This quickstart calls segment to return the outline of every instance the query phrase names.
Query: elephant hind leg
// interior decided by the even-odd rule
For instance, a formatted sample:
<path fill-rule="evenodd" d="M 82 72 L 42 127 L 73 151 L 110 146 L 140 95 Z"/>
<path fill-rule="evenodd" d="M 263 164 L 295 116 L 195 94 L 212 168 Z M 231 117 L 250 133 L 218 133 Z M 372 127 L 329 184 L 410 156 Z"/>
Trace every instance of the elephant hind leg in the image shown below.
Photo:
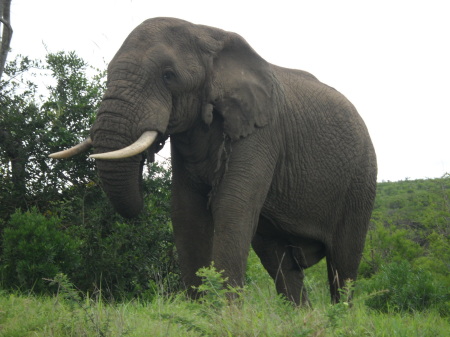
<path fill-rule="evenodd" d="M 262 264 L 274 280 L 276 287 L 278 293 L 283 295 L 289 300 L 298 305 L 311 306 L 303 283 L 304 275 L 303 270 L 298 264 L 293 254 L 291 246 L 288 243 L 269 236 L 264 236 L 260 234 L 256 233 L 252 242 L 252 247 L 260 259 Z"/>
<path fill-rule="evenodd" d="M 338 303 L 341 299 L 341 293 L 346 290 L 347 280 L 356 281 L 358 270 L 364 247 L 364 238 L 367 231 L 367 226 L 368 220 L 355 216 L 347 216 L 343 225 L 339 227 L 341 235 L 336 235 L 331 246 L 326 254 L 328 278 L 329 282 L 331 299 L 332 303 Z M 349 301 L 352 295 L 351 288 L 350 293 L 346 294 Z"/>
<path fill-rule="evenodd" d="M 341 298 L 343 292 L 346 292 L 346 287 L 349 280 L 354 281 L 356 280 L 359 261 L 359 258 L 357 263 L 355 262 L 350 264 L 348 263 L 343 263 L 342 258 L 334 256 L 335 257 L 327 257 L 327 268 L 329 284 L 330 288 L 331 302 L 334 304 L 340 302 Z M 352 295 L 351 288 L 350 293 L 346 293 L 347 301 L 351 299 Z M 355 257 L 351 258 L 355 260 Z"/>

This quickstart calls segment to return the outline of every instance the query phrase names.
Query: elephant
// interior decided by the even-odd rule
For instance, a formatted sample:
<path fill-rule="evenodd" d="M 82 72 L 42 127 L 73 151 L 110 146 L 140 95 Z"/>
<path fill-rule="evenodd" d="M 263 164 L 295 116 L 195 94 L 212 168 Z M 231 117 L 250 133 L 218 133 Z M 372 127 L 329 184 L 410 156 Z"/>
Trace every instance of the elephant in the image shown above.
<path fill-rule="evenodd" d="M 274 281 L 277 292 L 296 305 L 310 305 L 304 282 L 304 270 L 325 258 L 332 304 L 340 301 L 340 290 L 348 281 L 356 279 L 376 193 L 377 164 L 375 151 L 365 124 L 353 105 L 337 90 L 324 84 L 308 72 L 280 67 L 267 62 L 238 34 L 207 26 L 194 24 L 180 19 L 159 17 L 146 20 L 130 33 L 108 66 L 106 90 L 88 139 L 73 148 L 52 154 L 52 158 L 66 158 L 82 152 L 92 147 L 102 187 L 117 212 L 127 218 L 136 217 L 143 207 L 142 172 L 145 160 L 154 160 L 154 155 L 170 136 L 172 175 L 171 216 L 182 281 L 192 296 L 196 296 L 194 288 L 201 282 L 195 272 L 213 262 L 216 268 L 223 271 L 229 285 L 243 287 L 248 255 L 252 248 Z"/>

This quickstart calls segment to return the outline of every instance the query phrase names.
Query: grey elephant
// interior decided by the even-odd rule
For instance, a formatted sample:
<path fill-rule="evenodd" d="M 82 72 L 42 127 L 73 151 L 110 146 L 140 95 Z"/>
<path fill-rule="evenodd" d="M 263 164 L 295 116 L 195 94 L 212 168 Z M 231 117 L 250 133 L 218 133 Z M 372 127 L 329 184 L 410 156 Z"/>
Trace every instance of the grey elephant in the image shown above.
<path fill-rule="evenodd" d="M 309 304 L 303 282 L 305 269 L 326 258 L 332 303 L 339 301 L 339 291 L 348 279 L 356 279 L 375 196 L 377 169 L 375 152 L 365 124 L 352 104 L 341 94 L 306 72 L 278 67 L 265 61 L 237 34 L 172 18 L 155 18 L 145 21 L 133 30 L 109 64 L 107 86 L 90 138 L 71 149 L 52 154 L 54 158 L 68 157 L 94 146 L 96 163 L 103 188 L 116 210 L 125 217 L 135 217 L 143 207 L 141 181 L 144 160 L 152 157 L 170 135 L 172 170 L 172 217 L 175 242 L 179 256 L 182 280 L 188 289 L 200 283 L 195 271 L 214 262 L 217 270 L 223 270 L 231 286 L 242 286 L 249 252 L 251 246 L 275 282 L 277 291 L 296 304 Z"/>

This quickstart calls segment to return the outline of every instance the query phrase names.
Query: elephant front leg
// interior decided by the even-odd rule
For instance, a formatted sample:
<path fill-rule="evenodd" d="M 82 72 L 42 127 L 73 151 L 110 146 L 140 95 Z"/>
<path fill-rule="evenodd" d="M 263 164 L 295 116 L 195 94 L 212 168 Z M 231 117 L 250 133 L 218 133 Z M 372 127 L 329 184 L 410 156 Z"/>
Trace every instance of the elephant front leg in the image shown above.
<path fill-rule="evenodd" d="M 185 190 L 178 190 L 172 197 L 172 221 L 175 243 L 177 249 L 182 281 L 188 292 L 191 297 L 196 298 L 197 294 L 193 287 L 199 286 L 201 282 L 200 278 L 195 274 L 199 269 L 210 265 L 212 255 L 213 233 L 213 225 L 211 213 L 206 210 L 206 199 L 204 196 Z"/>
<path fill-rule="evenodd" d="M 172 185 L 172 223 L 174 234 L 175 243 L 177 250 L 182 281 L 188 292 L 192 297 L 196 297 L 197 293 L 192 287 L 200 285 L 201 279 L 195 274 L 199 269 L 210 265 L 212 257 L 212 250 L 214 230 L 211 212 L 207 208 L 207 193 L 205 187 L 194 183 L 190 180 L 182 164 L 176 154 L 172 150 L 172 166 L 173 170 Z"/>
<path fill-rule="evenodd" d="M 247 260 L 256 223 L 255 215 L 249 214 L 242 214 L 246 207 L 242 203 L 239 208 L 227 207 L 217 208 L 213 211 L 214 225 L 215 229 L 214 234 L 212 254 L 212 258 L 215 268 L 219 271 L 224 271 L 224 277 L 228 278 L 227 284 L 233 287 L 243 287 Z"/>
<path fill-rule="evenodd" d="M 228 279 L 229 286 L 243 287 L 247 260 L 252 240 L 255 233 L 260 213 L 272 181 L 273 167 L 267 163 L 255 162 L 255 157 L 248 156 L 237 164 L 230 160 L 229 167 L 211 201 L 211 207 L 214 224 L 214 234 L 212 256 L 215 265 L 218 270 L 224 270 L 224 274 Z M 233 155 L 239 152 L 233 149 Z"/>

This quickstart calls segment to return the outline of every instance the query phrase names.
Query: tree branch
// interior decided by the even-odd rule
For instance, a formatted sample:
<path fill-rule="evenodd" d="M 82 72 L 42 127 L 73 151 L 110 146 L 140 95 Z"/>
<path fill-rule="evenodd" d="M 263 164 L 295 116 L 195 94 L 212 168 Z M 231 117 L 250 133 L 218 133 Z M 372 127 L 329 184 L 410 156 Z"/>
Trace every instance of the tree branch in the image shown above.
<path fill-rule="evenodd" d="M 12 27 L 10 21 L 10 14 L 11 0 L 0 0 L 0 21 L 3 25 L 2 30 L 0 49 L 0 79 L 1 79 L 4 69 L 6 62 L 7 56 L 10 49 L 10 44 L 12 37 L 13 32 Z"/>

